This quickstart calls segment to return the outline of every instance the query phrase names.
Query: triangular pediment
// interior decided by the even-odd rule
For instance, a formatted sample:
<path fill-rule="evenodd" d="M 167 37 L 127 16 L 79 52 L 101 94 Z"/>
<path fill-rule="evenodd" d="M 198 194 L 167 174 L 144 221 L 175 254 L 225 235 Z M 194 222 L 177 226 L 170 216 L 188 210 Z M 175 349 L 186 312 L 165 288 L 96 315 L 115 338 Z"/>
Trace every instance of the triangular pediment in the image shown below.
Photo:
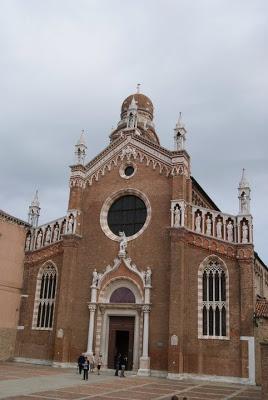
<path fill-rule="evenodd" d="M 189 176 L 189 163 L 188 154 L 185 152 L 172 152 L 141 137 L 133 132 L 126 132 L 119 139 L 112 143 L 96 157 L 83 168 L 78 168 L 72 167 L 71 178 L 71 186 L 75 185 L 75 180 L 83 181 L 83 186 L 87 185 L 92 185 L 94 181 L 98 181 L 103 176 L 113 168 L 118 166 L 125 160 L 143 163 L 156 170 L 167 177 L 171 175 L 185 175 Z"/>

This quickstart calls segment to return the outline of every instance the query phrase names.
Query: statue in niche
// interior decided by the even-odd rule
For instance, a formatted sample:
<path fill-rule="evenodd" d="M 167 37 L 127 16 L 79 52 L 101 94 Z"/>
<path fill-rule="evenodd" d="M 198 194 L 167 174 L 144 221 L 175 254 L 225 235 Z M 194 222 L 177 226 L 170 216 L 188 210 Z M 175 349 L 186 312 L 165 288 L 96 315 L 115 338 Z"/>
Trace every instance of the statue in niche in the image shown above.
<path fill-rule="evenodd" d="M 242 225 L 242 243 L 248 243 L 248 227 L 245 221 L 244 221 Z"/>
<path fill-rule="evenodd" d="M 92 286 L 96 287 L 98 286 L 99 276 L 98 272 L 96 270 L 96 268 L 95 268 L 92 274 L 93 278 L 92 279 Z"/>
<path fill-rule="evenodd" d="M 39 249 L 42 245 L 42 237 L 43 235 L 41 229 L 38 233 L 36 243 L 36 248 Z"/>
<path fill-rule="evenodd" d="M 128 127 L 130 128 L 134 128 L 135 126 L 135 117 L 131 112 L 129 116 L 129 120 Z"/>
<path fill-rule="evenodd" d="M 51 231 L 50 227 L 49 227 L 46 232 L 45 241 L 45 245 L 46 245 L 50 244 L 51 238 Z"/>
<path fill-rule="evenodd" d="M 66 220 L 64 219 L 62 223 L 61 230 L 61 234 L 64 235 L 65 234 L 66 224 Z"/>
<path fill-rule="evenodd" d="M 127 242 L 126 236 L 124 232 L 119 232 L 120 241 L 119 242 L 119 255 L 124 257 L 126 256 Z"/>
<path fill-rule="evenodd" d="M 72 214 L 71 214 L 68 221 L 67 232 L 69 234 L 73 233 L 74 219 Z"/>
<path fill-rule="evenodd" d="M 25 248 L 27 252 L 28 251 L 30 250 L 31 242 L 31 234 L 28 234 L 26 238 Z"/>
<path fill-rule="evenodd" d="M 196 229 L 194 230 L 198 233 L 201 233 L 201 217 L 199 213 L 198 212 L 196 216 L 195 223 Z"/>
<path fill-rule="evenodd" d="M 144 276 L 145 281 L 145 285 L 151 285 L 151 278 L 152 272 L 150 267 L 147 267 L 147 271 L 146 269 Z"/>
<path fill-rule="evenodd" d="M 248 211 L 247 200 L 246 195 L 244 191 L 241 196 L 241 213 L 245 214 L 249 212 Z"/>
<path fill-rule="evenodd" d="M 183 150 L 183 138 L 181 134 L 179 133 L 178 133 L 176 138 L 177 146 L 177 150 L 179 151 Z"/>
<path fill-rule="evenodd" d="M 233 240 L 233 225 L 231 221 L 229 221 L 227 225 L 227 240 L 230 242 L 234 241 Z"/>
<path fill-rule="evenodd" d="M 54 229 L 53 236 L 53 242 L 55 242 L 59 240 L 59 227 L 57 223 Z"/>
<path fill-rule="evenodd" d="M 222 239 L 222 224 L 221 219 L 218 219 L 216 226 L 216 228 L 217 238 Z"/>
<path fill-rule="evenodd" d="M 176 205 L 174 209 L 174 227 L 180 227 L 181 223 L 180 222 L 181 218 L 181 214 L 180 209 L 178 205 Z"/>
<path fill-rule="evenodd" d="M 206 235 L 211 235 L 212 233 L 212 222 L 210 216 L 208 216 L 206 220 Z"/>

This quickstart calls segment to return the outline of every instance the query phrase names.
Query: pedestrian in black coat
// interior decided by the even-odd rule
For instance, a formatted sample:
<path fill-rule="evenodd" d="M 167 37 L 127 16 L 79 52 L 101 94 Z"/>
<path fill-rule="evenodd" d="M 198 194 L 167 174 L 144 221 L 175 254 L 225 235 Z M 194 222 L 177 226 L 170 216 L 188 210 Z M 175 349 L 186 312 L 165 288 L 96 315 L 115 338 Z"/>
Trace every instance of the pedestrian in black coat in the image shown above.
<path fill-rule="evenodd" d="M 122 359 L 121 353 L 118 353 L 116 357 L 115 364 L 116 369 L 115 374 L 115 376 L 118 376 L 118 373 L 121 368 L 121 357 Z"/>
<path fill-rule="evenodd" d="M 81 354 L 78 359 L 77 364 L 78 362 L 79 374 L 81 375 L 83 369 L 83 365 L 85 361 L 85 358 L 83 354 Z"/>

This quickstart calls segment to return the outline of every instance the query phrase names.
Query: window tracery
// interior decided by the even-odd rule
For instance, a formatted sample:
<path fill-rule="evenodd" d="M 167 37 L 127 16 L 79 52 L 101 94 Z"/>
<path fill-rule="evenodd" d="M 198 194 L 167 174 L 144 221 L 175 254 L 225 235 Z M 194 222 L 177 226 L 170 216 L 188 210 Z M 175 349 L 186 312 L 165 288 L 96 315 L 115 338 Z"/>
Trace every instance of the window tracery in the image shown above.
<path fill-rule="evenodd" d="M 33 329 L 39 329 L 48 330 L 52 329 L 53 325 L 53 320 L 55 308 L 56 291 L 57 283 L 57 271 L 55 266 L 51 262 L 44 267 L 41 267 L 38 274 L 36 286 L 35 302 L 34 306 L 33 323 Z"/>
<path fill-rule="evenodd" d="M 227 317 L 228 317 L 228 272 L 224 267 L 220 260 L 212 259 L 214 260 L 207 260 L 202 266 L 201 271 L 199 271 L 199 287 L 202 288 L 199 299 L 199 310 L 200 314 L 199 335 L 204 338 L 226 338 L 228 335 Z"/>

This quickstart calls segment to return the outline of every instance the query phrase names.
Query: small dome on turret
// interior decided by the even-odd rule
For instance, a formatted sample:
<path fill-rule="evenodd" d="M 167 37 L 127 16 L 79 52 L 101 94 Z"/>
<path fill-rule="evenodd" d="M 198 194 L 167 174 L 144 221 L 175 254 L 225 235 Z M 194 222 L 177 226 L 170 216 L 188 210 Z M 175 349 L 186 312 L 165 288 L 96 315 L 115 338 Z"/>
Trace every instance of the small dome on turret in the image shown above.
<path fill-rule="evenodd" d="M 140 86 L 138 83 L 137 88 L 137 93 L 132 94 L 127 97 L 123 102 L 121 108 L 121 113 L 120 120 L 117 125 L 117 127 L 110 135 L 111 142 L 119 137 L 120 137 L 121 133 L 126 131 L 131 131 L 135 134 L 157 144 L 160 144 L 159 139 L 155 131 L 155 128 L 153 120 L 154 107 L 150 98 L 139 92 Z"/>
<path fill-rule="evenodd" d="M 135 103 L 136 101 L 138 111 L 141 111 L 149 114 L 151 121 L 153 118 L 153 106 L 152 102 L 149 97 L 148 97 L 141 93 L 134 93 L 136 94 L 129 95 L 123 102 L 121 108 L 121 119 L 125 117 L 129 108 L 130 105 L 134 97 Z"/>

